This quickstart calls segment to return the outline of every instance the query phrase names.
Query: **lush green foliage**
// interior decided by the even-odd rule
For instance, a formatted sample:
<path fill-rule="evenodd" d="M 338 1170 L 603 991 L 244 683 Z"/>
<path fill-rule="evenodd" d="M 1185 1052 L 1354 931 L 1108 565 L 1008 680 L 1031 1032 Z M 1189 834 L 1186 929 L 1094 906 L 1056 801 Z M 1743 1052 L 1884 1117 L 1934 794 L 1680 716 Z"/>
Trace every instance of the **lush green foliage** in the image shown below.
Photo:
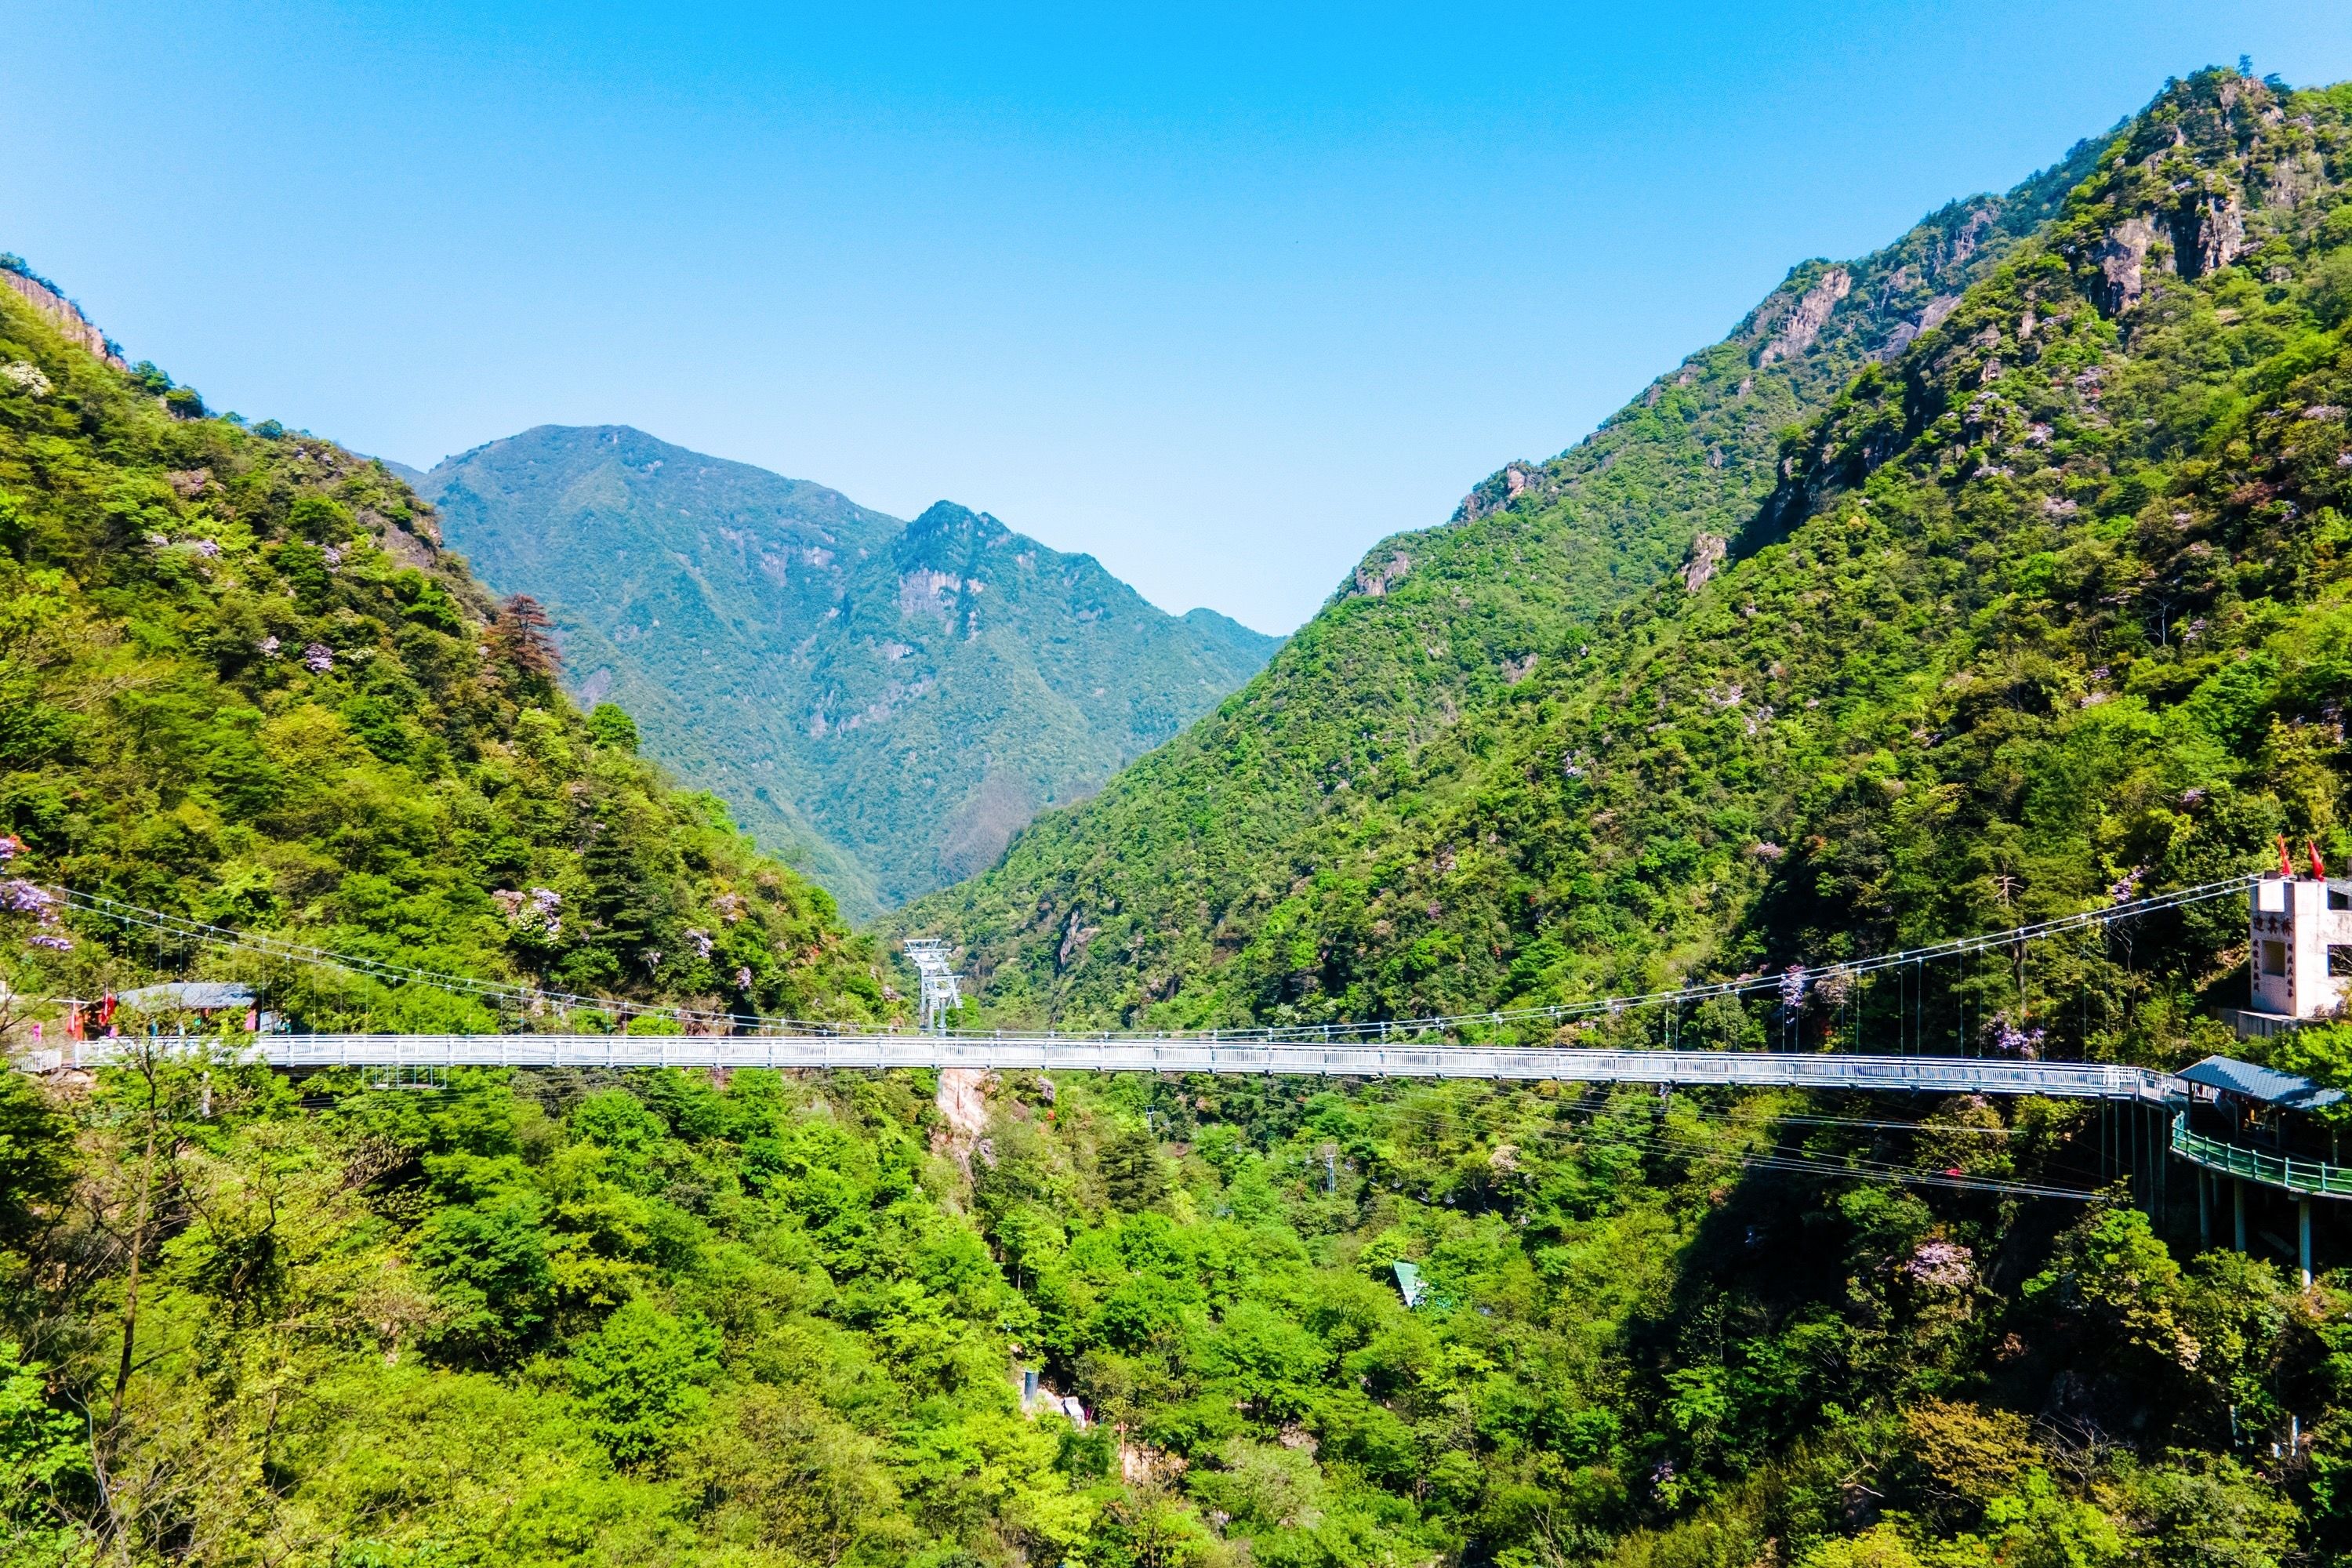
<path fill-rule="evenodd" d="M 538 978 L 582 993 L 814 1016 L 877 1016 L 885 1001 L 870 959 L 840 928 L 826 895 L 752 852 L 713 797 L 674 793 L 632 751 L 625 715 L 586 723 L 551 683 L 524 616 L 497 611 L 459 564 L 441 557 L 414 496 L 384 470 L 320 440 L 189 416 L 153 392 L 154 374 L 118 374 L 67 342 L 14 294 L 1 290 L 0 488 L 0 830 L 22 842 L 9 872 L 232 927 L 274 930 L 340 950 L 487 977 Z M 236 963 L 93 927 L 69 952 L 12 948 L 8 978 L 26 993 L 94 995 L 149 973 Z M 297 971 L 266 975 L 274 1000 L 312 1020 L 488 1028 L 499 1020 L 482 1006 L 343 985 Z"/>
<path fill-rule="evenodd" d="M 1119 765 L 1171 736 L 1262 666 L 1276 642 L 1203 609 L 1175 618 L 1150 605 L 1092 560 L 1047 549 L 984 516 L 942 501 L 908 524 L 858 507 L 830 489 L 675 447 L 631 429 L 541 427 L 449 459 L 418 482 L 437 502 L 449 537 L 495 584 L 548 598 L 565 636 L 574 691 L 616 698 L 644 724 L 648 752 L 733 803 L 761 842 L 824 883 L 852 913 L 864 916 L 985 867 L 1040 806 L 1083 796 Z"/>
<path fill-rule="evenodd" d="M 337 1077 L 290 1089 L 253 1070 L 168 1058 L 107 1072 L 90 1091 L 25 1106 L 26 1138 L 71 1153 L 75 1184 L 26 1200 L 36 1223 L 5 1257 L 0 1416 L 7 1561 L 226 1562 L 1242 1564 L 1568 1563 L 2232 1563 L 2258 1568 L 2352 1544 L 2342 1507 L 2345 1303 L 2333 1288 L 2298 1295 L 2271 1263 L 2215 1251 L 2180 1264 L 2131 1208 L 2050 1209 L 1837 1178 L 1845 1160 L 1961 1160 L 1971 1173 L 2043 1178 L 2095 1157 L 2095 1119 L 2083 1109 L 1950 1103 L 1906 1134 L 1857 1103 L 1383 1086 L 1349 1094 L 1258 1081 L 1003 1081 L 979 1142 L 938 1121 L 925 1079 L 789 1081 L 771 1073 L 459 1077 L 446 1091 L 379 1090 Z M 1831 1179 L 1742 1173 L 1742 1157 L 1769 1147 L 1803 1153 Z M 1408 1311 L 1391 1279 L 1399 1259 L 1423 1269 L 1432 1299 Z M 1055 1408 L 1020 1409 L 1022 1367 L 1038 1369 Z M 2308 1448 L 2273 1457 L 2291 1412 L 2304 1418 Z"/>
<path fill-rule="evenodd" d="M 835 1563 L 1727 1568 L 2296 1563 L 2352 1555 L 2352 1309 L 2338 1274 L 2300 1290 L 2271 1259 L 2192 1245 L 2194 1207 L 2032 1202 L 1983 1184 L 2105 1182 L 2136 1127 L 2078 1106 L 1942 1102 L 1916 1124 L 1835 1098 L 1007 1076 L 976 1124 L 925 1076 L 467 1075 L 425 1093 L 163 1055 L 50 1089 L 0 1080 L 0 1561 Z M 1850 952 L 2244 868 L 2280 830 L 2342 850 L 2352 228 L 2337 198 L 2352 90 L 2291 97 L 2223 72 L 2185 83 L 2000 225 L 1950 215 L 1914 238 L 1971 284 L 1931 311 L 1882 307 L 1918 254 L 1799 274 L 1676 417 L 1725 421 L 1725 466 L 1675 467 L 1672 427 L 1622 420 L 1583 457 L 1505 479 L 1397 575 L 1386 556 L 1244 698 L 1087 810 L 1045 821 L 966 895 L 992 1008 L 1096 1019 L 1371 1016 L 1554 997 Z M 33 865 L 185 909 L 493 973 L 854 1014 L 883 998 L 826 905 L 638 764 L 625 713 L 576 714 L 553 689 L 525 613 L 500 617 L 401 520 L 399 487 L 320 444 L 184 417 L 11 314 L 3 348 L 42 373 L 0 385 L 12 594 L 5 796 Z M 2190 1047 L 2241 927 L 2233 907 L 2019 960 L 1678 1018 L 1695 1040 L 1945 1039 L 2156 1057 Z M 102 983 L 138 959 L 84 936 L 73 952 L 31 949 L 21 979 Z M 1712 521 L 1728 542 L 1721 571 L 1651 582 Z M 403 1017 L 413 1000 L 306 991 L 303 1006 Z M 1761 432 L 1732 406 L 1769 395 L 1809 419 Z M 270 660 L 261 636 L 324 651 L 324 669 Z M 2332 1032 L 2294 1042 L 2295 1061 L 2339 1071 Z M 2254 1237 L 2291 1222 L 2254 1194 Z M 1055 1407 L 1019 1407 L 1025 1366 Z"/>
<path fill-rule="evenodd" d="M 1850 263 L 1806 262 L 1724 341 L 1693 355 L 1585 440 L 1544 464 L 1515 464 L 1472 492 L 1451 526 L 1387 540 L 1258 678 L 1174 742 L 1123 772 L 1092 801 L 1043 816 L 1015 841 L 1001 867 L 919 904 L 893 928 L 953 931 L 966 941 L 993 1004 L 1013 1016 L 1231 1023 L 1255 1015 L 1266 1000 L 1231 978 L 1237 952 L 1293 942 L 1296 897 L 1334 873 L 1361 888 L 1363 865 L 1406 854 L 1423 822 L 1458 794 L 1456 757 L 1507 731 L 1532 691 L 1557 684 L 1613 612 L 1690 554 L 1697 536 L 1734 537 L 1774 489 L 1782 432 L 1825 408 L 1857 369 L 1899 351 L 2052 214 L 2099 150 L 2088 142 L 2061 165 L 2007 194 L 1951 204 L 1883 251 Z"/>
<path fill-rule="evenodd" d="M 1223 825 L 1184 818 L 1150 792 L 1185 759 L 1167 752 L 1091 805 L 1038 825 L 997 871 L 922 910 L 960 920 L 1003 1013 L 1171 1019 L 1391 1017 L 1589 995 L 1801 961 L 1815 967 L 1910 941 L 1989 928 L 2259 866 L 2278 831 L 2343 852 L 2344 514 L 2352 365 L 2335 291 L 2352 236 L 2333 180 L 2347 133 L 2343 93 L 2273 94 L 2227 74 L 2181 85 L 2103 150 L 2054 222 L 2008 253 L 1927 331 L 1853 377 L 1815 420 L 1783 437 L 1777 488 L 1729 537 L 1728 561 L 1704 582 L 1675 575 L 1543 656 L 1519 686 L 1408 756 L 1344 774 L 1350 804 L 1287 856 L 1228 866 Z M 2031 964 L 1942 965 L 1818 1007 L 1808 1028 L 1967 1044 L 2038 1030 L 2066 1048 L 2166 1054 L 2187 1047 L 2192 1003 L 2231 973 L 2243 930 L 2228 908 L 2151 923 L 2125 941 L 2034 951 Z M 1700 1037 L 1734 1042 L 1769 1022 L 1714 1012 L 1689 1021 Z M 2113 297 L 2136 231 L 2143 296 Z M 1287 668 L 1319 645 L 1312 627 L 1276 663 Z M 1091 960 L 1066 935 L 1098 927 Z"/>

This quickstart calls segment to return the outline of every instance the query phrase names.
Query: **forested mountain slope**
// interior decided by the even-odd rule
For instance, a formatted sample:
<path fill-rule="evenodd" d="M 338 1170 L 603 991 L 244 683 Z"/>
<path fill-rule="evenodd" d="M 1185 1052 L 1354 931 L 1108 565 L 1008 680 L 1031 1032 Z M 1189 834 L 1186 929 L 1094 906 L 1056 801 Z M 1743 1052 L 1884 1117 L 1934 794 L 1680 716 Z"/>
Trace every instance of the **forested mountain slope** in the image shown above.
<path fill-rule="evenodd" d="M 16 292 L 0 294 L 0 798 L 10 873 L 177 914 L 467 974 L 550 982 L 568 991 L 770 1011 L 875 1017 L 884 1003 L 870 955 L 845 933 L 827 895 L 751 851 L 714 798 L 675 792 L 635 755 L 630 721 L 615 709 L 586 721 L 555 686 L 543 635 L 506 613 L 438 550 L 429 510 L 380 468 L 320 440 L 205 416 L 200 398 L 147 365 L 128 374 L 100 362 Z M 199 957 L 147 938 L 36 949 L 17 989 L 89 996 Z M 278 1000 L 316 1022 L 495 1027 L 493 1013 L 341 988 L 299 971 L 276 979 Z"/>
<path fill-rule="evenodd" d="M 2265 1258 L 2196 1247 L 2193 1204 L 2160 1230 L 2126 1204 L 2032 1197 L 2105 1181 L 2112 1127 L 2087 1107 L 1447 1085 L 1007 1076 L 947 1121 L 924 1075 L 465 1074 L 422 1091 L 167 1054 L 75 1085 L 0 1072 L 0 1563 L 919 1566 L 922 1568 L 2300 1568 L 2352 1552 L 2351 1241 L 2321 1205 L 2322 1279 L 2303 1290 Z M 2277 96 L 2226 72 L 2179 86 L 2110 147 L 2059 222 L 1787 444 L 1785 474 L 1711 583 L 1646 593 L 1514 693 L 1486 743 L 1457 726 L 1402 853 L 1305 888 L 1229 969 L 1300 1013 L 1716 966 L 1978 912 L 1947 900 L 2049 907 L 2245 859 L 2274 824 L 2340 847 L 2343 531 L 2352 231 L 2337 195 L 2352 91 Z M 7 495 L 9 801 L 15 868 L 488 973 L 578 975 L 671 1001 L 677 942 L 780 965 L 751 979 L 763 1005 L 874 1006 L 823 903 L 631 762 L 618 710 L 572 716 L 517 616 L 487 624 L 466 578 L 434 560 L 415 503 L 332 447 L 200 419 L 188 390 L 106 368 L 0 299 L 0 489 Z M 2003 1027 L 2142 1060 L 2173 1053 L 2225 933 L 2153 921 L 2076 957 L 2105 1006 L 2053 1007 L 2042 968 L 1937 976 Z M 130 974 L 146 956 L 47 918 L 12 884 L 0 937 L 19 994 Z M 1821 990 L 1783 1024 L 1842 1042 L 1890 1023 Z M 310 994 L 354 1020 L 436 1017 L 411 996 Z M 520 892 L 575 874 L 559 932 Z M 1689 1026 L 1733 1039 L 1775 1016 L 1718 1008 Z M 2254 1236 L 2291 1222 L 2252 1193 Z M 2300 1037 L 2345 1058 L 2344 1028 Z"/>
<path fill-rule="evenodd" d="M 1756 1568 L 2179 1564 L 2286 1568 L 2352 1544 L 2341 1495 L 2344 1297 L 2334 1282 L 2302 1295 L 2273 1263 L 2213 1250 L 2182 1268 L 2132 1208 L 2017 1203 L 1997 1183 L 2078 1181 L 2097 1158 L 2096 1119 L 2061 1106 L 1935 1108 L 1916 1133 L 1873 1126 L 1884 1105 L 1374 1086 L 1350 1095 L 1254 1081 L 1004 1082 L 967 1176 L 919 1080 L 767 1074 L 458 1075 L 443 1091 L 371 1090 L 346 1073 L 289 1087 L 246 1068 L 169 1063 L 61 1099 L 0 1074 L 0 1548 L 11 1563 L 932 1564 L 1389 1568 L 1433 1561 Z M 1859 1162 L 1968 1173 L 1906 1194 Z M 1396 1260 L 1414 1261 L 1431 1294 L 1409 1310 L 1393 1284 Z M 1056 1408 L 1019 1407 L 1022 1367 Z M 1742 1168 L 1772 1151 L 1790 1174 Z"/>
<path fill-rule="evenodd" d="M 2053 217 L 2101 145 L 2085 142 L 2063 163 L 2005 195 L 1951 203 L 1886 248 L 1853 262 L 1802 264 L 1724 341 L 1692 355 L 1583 441 L 1546 463 L 1514 463 L 1474 489 L 1448 526 L 1386 540 L 1260 675 L 1213 713 L 1075 809 L 1046 814 L 1020 837 L 1002 865 L 913 909 L 893 927 L 956 933 L 992 1000 L 1011 1012 L 1100 1021 L 1165 1003 L 1160 1016 L 1207 1020 L 1248 1013 L 1217 977 L 1297 885 L 1418 813 L 1447 746 L 1504 722 L 1532 679 L 1550 679 L 1616 608 L 1679 568 L 1702 577 L 1774 488 L 1782 430 L 1824 409 L 1858 369 L 1896 355 L 1956 306 L 1961 292 Z"/>
<path fill-rule="evenodd" d="M 908 524 L 857 506 L 829 489 L 681 449 L 625 427 L 546 426 L 446 459 L 421 481 L 450 537 L 494 585 L 546 599 L 562 632 L 572 689 L 588 702 L 610 696 L 638 718 L 649 753 L 730 800 L 761 840 L 825 884 L 853 914 L 865 915 L 986 867 L 1039 807 L 1082 797 L 1120 764 L 1165 740 L 1260 668 L 1278 642 L 1206 610 L 1171 617 L 1086 557 L 1050 551 L 990 518 L 942 501 Z"/>
<path fill-rule="evenodd" d="M 1618 991 L 1664 979 L 1834 958 L 2087 906 L 2119 888 L 2187 883 L 2258 865 L 2277 832 L 2345 852 L 2346 492 L 2352 486 L 2351 209 L 2344 205 L 2347 93 L 2279 94 L 2226 73 L 2177 87 L 2117 137 L 2049 230 L 2008 257 L 1937 329 L 1853 378 L 1826 414 L 1787 440 L 1779 488 L 1731 542 L 1729 561 L 1705 584 L 1664 583 L 1534 673 L 1489 723 L 1451 733 L 1402 787 L 1370 779 L 1362 829 L 1286 889 L 1210 975 L 1221 1004 L 1256 1016 L 1371 1016 Z M 2122 995 L 2121 952 L 1933 981 L 1971 997 L 1970 1020 L 2004 1009 L 2088 1049 L 2112 1022 L 2059 1006 L 2085 965 Z M 2227 973 L 2240 933 L 2228 911 L 2177 937 L 2183 964 Z M 1201 950 L 1182 931 L 1143 937 L 1140 969 Z"/>

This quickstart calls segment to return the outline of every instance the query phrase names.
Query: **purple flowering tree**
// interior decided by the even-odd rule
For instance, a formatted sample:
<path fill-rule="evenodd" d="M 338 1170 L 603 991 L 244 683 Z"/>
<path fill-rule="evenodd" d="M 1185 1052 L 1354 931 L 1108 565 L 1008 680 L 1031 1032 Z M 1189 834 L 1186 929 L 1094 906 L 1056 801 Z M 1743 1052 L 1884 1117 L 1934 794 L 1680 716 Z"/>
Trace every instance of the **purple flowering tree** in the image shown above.
<path fill-rule="evenodd" d="M 72 952 L 76 944 L 65 927 L 59 900 L 51 891 L 29 879 L 11 876 L 0 879 L 0 953 L 6 953 L 6 962 L 0 964 L 0 1040 L 13 1043 L 19 1027 L 26 1019 L 26 1000 L 16 975 L 24 960 Z M 0 872 L 8 869 L 26 854 L 26 845 L 13 835 L 0 835 Z"/>

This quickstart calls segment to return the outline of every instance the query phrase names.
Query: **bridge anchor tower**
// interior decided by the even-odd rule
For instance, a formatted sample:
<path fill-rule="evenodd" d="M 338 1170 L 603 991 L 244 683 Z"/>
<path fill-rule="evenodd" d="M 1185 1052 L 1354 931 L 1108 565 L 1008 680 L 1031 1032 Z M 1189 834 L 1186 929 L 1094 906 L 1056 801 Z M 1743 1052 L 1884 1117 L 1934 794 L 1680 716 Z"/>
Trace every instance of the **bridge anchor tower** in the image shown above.
<path fill-rule="evenodd" d="M 904 948 L 917 970 L 919 982 L 919 1026 L 926 1033 L 945 1034 L 948 1014 L 961 1007 L 959 980 L 952 968 L 952 944 L 942 939 L 906 939 Z"/>

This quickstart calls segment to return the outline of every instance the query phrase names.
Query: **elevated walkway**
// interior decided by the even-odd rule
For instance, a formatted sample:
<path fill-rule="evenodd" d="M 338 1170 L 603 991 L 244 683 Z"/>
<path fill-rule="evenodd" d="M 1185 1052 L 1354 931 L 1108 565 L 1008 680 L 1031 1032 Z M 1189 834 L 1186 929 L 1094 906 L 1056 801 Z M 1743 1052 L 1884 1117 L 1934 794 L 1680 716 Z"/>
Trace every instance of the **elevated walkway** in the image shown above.
<path fill-rule="evenodd" d="M 2210 1173 L 2241 1178 L 2304 1196 L 2352 1197 L 2352 1168 L 2245 1147 L 2190 1131 L 2185 1112 L 2173 1116 L 2169 1147 L 2175 1156 Z"/>
<path fill-rule="evenodd" d="M 244 1058 L 290 1072 L 351 1067 L 652 1068 L 929 1068 L 1275 1075 L 1356 1079 L 1410 1078 L 1843 1089 L 1937 1094 L 1972 1093 L 2165 1104 L 2181 1097 L 2179 1079 L 2147 1068 L 2105 1064 L 1942 1057 L 1450 1046 L 1377 1046 L 1035 1035 L 972 1036 L 847 1033 L 837 1035 L 265 1035 L 238 1048 Z M 131 1041 L 96 1040 L 42 1055 L 37 1068 L 99 1065 Z"/>

